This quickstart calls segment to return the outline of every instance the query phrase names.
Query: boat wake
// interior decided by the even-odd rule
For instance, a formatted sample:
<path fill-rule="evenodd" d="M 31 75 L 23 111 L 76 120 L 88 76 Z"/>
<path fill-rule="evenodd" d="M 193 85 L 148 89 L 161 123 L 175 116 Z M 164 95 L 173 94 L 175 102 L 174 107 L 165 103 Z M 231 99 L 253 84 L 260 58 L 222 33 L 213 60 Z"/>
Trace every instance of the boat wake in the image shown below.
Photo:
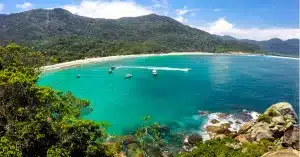
<path fill-rule="evenodd" d="M 191 70 L 192 69 L 186 68 L 178 68 L 164 67 L 160 67 L 144 66 L 116 66 L 116 69 L 126 68 L 139 69 L 143 69 L 154 70 L 158 70 L 173 71 L 180 71 L 187 72 Z"/>

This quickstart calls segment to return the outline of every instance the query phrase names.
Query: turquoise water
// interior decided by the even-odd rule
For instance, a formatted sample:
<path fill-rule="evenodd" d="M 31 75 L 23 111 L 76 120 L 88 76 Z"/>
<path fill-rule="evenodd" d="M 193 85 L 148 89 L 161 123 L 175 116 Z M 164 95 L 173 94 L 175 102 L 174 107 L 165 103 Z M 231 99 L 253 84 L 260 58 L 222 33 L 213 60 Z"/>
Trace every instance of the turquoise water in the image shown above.
<path fill-rule="evenodd" d="M 60 91 L 72 91 L 77 97 L 89 99 L 94 110 L 92 113 L 83 116 L 83 118 L 99 121 L 105 121 L 112 125 L 109 129 L 110 133 L 120 134 L 132 129 L 143 123 L 142 117 L 147 116 L 151 116 L 153 121 L 157 121 L 168 125 L 174 129 L 191 130 L 189 131 L 198 130 L 205 120 L 198 116 L 198 111 L 221 112 L 233 113 L 246 109 L 252 111 L 262 112 L 272 104 L 281 101 L 286 101 L 292 104 L 298 112 L 299 93 L 298 60 L 276 58 L 259 56 L 162 56 L 126 59 L 72 68 L 59 71 L 46 73 L 42 75 L 38 83 L 41 85 L 49 86 Z M 122 68 L 115 70 L 112 74 L 108 74 L 108 70 L 111 65 L 134 66 L 168 67 L 175 68 L 190 68 L 190 72 L 165 70 L 158 70 L 158 77 L 153 77 L 150 69 L 130 68 Z M 134 76 L 126 81 L 124 77 L 128 72 Z M 80 73 L 81 79 L 75 78 Z"/>

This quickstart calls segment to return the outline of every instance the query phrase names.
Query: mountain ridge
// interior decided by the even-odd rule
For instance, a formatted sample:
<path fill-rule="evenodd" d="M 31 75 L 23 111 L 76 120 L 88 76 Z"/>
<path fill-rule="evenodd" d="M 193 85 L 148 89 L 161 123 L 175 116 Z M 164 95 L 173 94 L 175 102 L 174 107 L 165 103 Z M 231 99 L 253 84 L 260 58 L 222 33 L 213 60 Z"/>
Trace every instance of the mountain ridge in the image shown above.
<path fill-rule="evenodd" d="M 36 9 L 19 13 L 0 16 L 0 43 L 4 44 L 10 41 L 14 41 L 18 43 L 26 45 L 36 50 L 41 51 L 49 52 L 48 54 L 69 60 L 78 59 L 85 57 L 102 56 L 124 54 L 150 53 L 178 51 L 183 51 L 226 52 L 230 51 L 255 52 L 259 52 L 259 48 L 256 44 L 237 41 L 229 41 L 221 39 L 207 32 L 183 24 L 169 17 L 155 14 L 151 14 L 137 17 L 127 17 L 116 19 L 112 19 L 92 18 L 76 15 L 66 10 L 59 8 L 49 10 L 45 9 Z"/>
<path fill-rule="evenodd" d="M 218 36 L 224 40 L 229 40 L 245 42 L 251 44 L 257 44 L 266 54 L 275 55 L 281 55 L 298 57 L 299 55 L 299 39 L 295 38 L 284 40 L 277 38 L 272 38 L 268 40 L 264 40 L 260 41 L 245 39 L 238 39 L 231 36 L 226 35 L 224 36 Z"/>

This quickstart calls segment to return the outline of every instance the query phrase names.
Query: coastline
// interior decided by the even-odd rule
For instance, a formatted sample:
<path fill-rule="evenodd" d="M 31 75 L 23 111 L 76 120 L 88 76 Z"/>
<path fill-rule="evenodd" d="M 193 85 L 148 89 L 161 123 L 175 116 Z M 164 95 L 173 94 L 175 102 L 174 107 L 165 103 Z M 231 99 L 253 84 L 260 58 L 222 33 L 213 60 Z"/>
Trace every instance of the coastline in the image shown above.
<path fill-rule="evenodd" d="M 278 56 L 267 55 L 259 54 L 255 54 L 239 52 L 219 53 L 198 52 L 197 52 L 171 52 L 173 53 L 155 54 L 146 54 L 126 55 L 111 56 L 103 57 L 89 58 L 78 60 L 72 61 L 50 65 L 45 66 L 41 67 L 41 71 L 44 72 L 55 71 L 67 68 L 74 67 L 87 64 L 91 64 L 103 62 L 108 61 L 112 61 L 129 58 L 149 57 L 154 56 L 172 56 L 191 55 L 210 55 L 208 56 L 217 55 L 224 55 L 243 56 L 263 56 L 268 57 L 279 58 L 290 59 L 299 60 L 299 58 L 288 57 Z"/>

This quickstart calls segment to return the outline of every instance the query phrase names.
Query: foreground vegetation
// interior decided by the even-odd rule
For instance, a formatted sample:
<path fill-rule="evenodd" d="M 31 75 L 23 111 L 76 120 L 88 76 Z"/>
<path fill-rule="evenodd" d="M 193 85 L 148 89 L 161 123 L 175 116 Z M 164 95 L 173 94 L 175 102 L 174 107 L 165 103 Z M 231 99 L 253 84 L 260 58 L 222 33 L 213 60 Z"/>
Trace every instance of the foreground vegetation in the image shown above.
<path fill-rule="evenodd" d="M 231 138 L 219 139 L 215 139 L 203 142 L 201 138 L 197 138 L 193 142 L 184 143 L 183 136 L 179 134 L 173 133 L 165 126 L 149 123 L 150 117 L 144 117 L 145 124 L 128 135 L 118 136 L 109 136 L 106 132 L 107 124 L 99 123 L 93 121 L 80 119 L 81 111 L 89 107 L 89 101 L 75 98 L 70 92 L 64 93 L 59 92 L 47 87 L 42 87 L 35 85 L 40 73 L 37 69 L 45 63 L 45 55 L 38 52 L 33 52 L 29 49 L 15 44 L 10 44 L 5 47 L 0 47 L 0 156 L 43 156 L 54 157 L 77 156 L 86 156 L 90 157 L 97 156 L 108 157 L 126 155 L 129 157 L 144 157 L 148 156 L 159 157 L 163 155 L 168 156 L 198 157 L 199 156 L 209 157 L 214 156 L 218 157 L 229 156 L 234 156 L 239 157 L 246 156 L 253 157 L 260 156 L 266 152 L 275 148 L 274 143 L 265 140 L 255 143 L 248 143 L 240 144 Z M 182 145 L 188 145 L 188 147 L 196 147 L 191 152 L 187 152 Z"/>

